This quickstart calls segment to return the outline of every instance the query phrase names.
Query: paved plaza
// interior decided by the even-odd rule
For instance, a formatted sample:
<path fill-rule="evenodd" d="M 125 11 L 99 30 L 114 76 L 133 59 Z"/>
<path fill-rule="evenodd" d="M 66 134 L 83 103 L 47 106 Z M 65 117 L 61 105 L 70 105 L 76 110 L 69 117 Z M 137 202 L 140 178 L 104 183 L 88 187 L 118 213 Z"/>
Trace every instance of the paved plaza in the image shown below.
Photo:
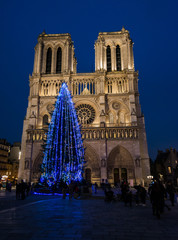
<path fill-rule="evenodd" d="M 133 205 L 132 208 L 124 206 L 124 203 L 120 202 L 108 203 L 104 201 L 100 195 L 89 199 L 79 200 L 74 199 L 70 200 L 68 198 L 64 200 L 61 196 L 30 196 L 24 200 L 15 200 L 15 192 L 7 193 L 4 191 L 0 191 L 0 240 L 40 240 L 79 239 L 90 240 L 88 239 L 107 240 L 113 239 L 120 240 L 136 239 L 141 240 L 153 240 L 157 239 L 164 240 L 178 240 L 178 204 L 171 208 L 171 212 L 165 209 L 165 213 L 161 215 L 161 220 L 152 215 L 151 207 L 149 201 L 147 201 L 147 207 Z"/>

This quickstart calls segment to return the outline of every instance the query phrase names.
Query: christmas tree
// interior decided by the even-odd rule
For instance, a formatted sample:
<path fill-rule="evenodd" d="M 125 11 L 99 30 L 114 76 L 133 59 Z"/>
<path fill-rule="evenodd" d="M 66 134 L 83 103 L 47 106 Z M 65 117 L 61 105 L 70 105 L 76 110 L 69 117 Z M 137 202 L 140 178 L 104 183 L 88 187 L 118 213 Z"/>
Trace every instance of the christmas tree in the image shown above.
<path fill-rule="evenodd" d="M 66 83 L 63 83 L 61 87 L 60 91 L 55 104 L 55 108 L 52 115 L 51 121 L 48 128 L 47 138 L 44 150 L 44 155 L 42 167 L 42 172 L 41 181 L 49 184 L 53 184 L 62 180 L 68 183 L 72 180 L 76 181 L 80 181 L 82 178 L 82 172 L 84 156 L 84 149 L 81 134 L 80 128 L 77 117 L 76 112 L 72 98 Z"/>

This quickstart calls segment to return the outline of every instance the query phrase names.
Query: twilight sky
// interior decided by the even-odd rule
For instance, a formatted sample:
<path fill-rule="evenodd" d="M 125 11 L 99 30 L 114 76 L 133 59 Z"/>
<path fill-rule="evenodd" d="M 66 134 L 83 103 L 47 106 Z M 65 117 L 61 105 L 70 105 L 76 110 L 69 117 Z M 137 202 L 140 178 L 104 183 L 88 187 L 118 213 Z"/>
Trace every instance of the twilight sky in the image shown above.
<path fill-rule="evenodd" d="M 123 25 L 129 31 L 134 44 L 134 51 L 135 69 L 139 71 L 139 86 L 141 107 L 145 117 L 148 146 L 150 157 L 155 160 L 158 148 L 160 151 L 170 147 L 178 149 L 178 128 L 177 124 L 178 120 L 178 52 L 178 0 L 112 0 L 108 1 L 104 0 L 70 0 L 66 1 L 58 0 L 29 0 L 31 1 L 20 0 L 16 1 L 10 0 L 8 1 L 1 1 L 0 10 L 0 24 L 1 34 L 0 43 L 1 47 L 0 62 L 1 79 L 0 94 L 0 138 L 5 138 L 11 143 L 17 141 L 21 141 L 23 122 L 26 112 L 28 102 L 29 86 L 29 74 L 33 74 L 34 48 L 37 42 L 38 35 L 45 29 L 47 34 L 60 33 L 70 33 L 73 41 L 74 41 L 75 53 L 78 63 L 78 72 L 91 72 L 94 68 L 94 43 L 97 38 L 99 32 L 103 32 L 120 31 Z"/>

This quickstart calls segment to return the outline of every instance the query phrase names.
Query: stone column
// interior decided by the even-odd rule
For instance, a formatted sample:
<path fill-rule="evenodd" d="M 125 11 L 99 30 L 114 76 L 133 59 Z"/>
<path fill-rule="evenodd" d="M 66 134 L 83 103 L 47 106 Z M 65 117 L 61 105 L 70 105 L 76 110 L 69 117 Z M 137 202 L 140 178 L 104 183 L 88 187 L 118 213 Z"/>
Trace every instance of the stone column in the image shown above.
<path fill-rule="evenodd" d="M 132 69 L 131 65 L 131 61 L 130 48 L 130 39 L 128 39 L 127 44 L 127 67 L 129 70 Z"/>
<path fill-rule="evenodd" d="M 38 48 L 37 50 L 38 46 L 39 45 L 35 46 L 35 53 L 34 62 L 33 73 L 37 73 L 37 58 Z"/>
<path fill-rule="evenodd" d="M 122 45 L 120 46 L 121 60 L 121 70 L 124 70 L 125 68 L 125 64 L 124 57 L 125 59 L 124 45 Z"/>
<path fill-rule="evenodd" d="M 65 67 L 65 72 L 68 72 L 69 70 L 69 43 L 67 40 L 66 47 L 66 54 Z"/>
<path fill-rule="evenodd" d="M 100 58 L 99 56 L 100 62 L 100 70 L 104 69 L 103 68 L 103 45 L 101 41 L 100 48 Z"/>
<path fill-rule="evenodd" d="M 95 51 L 95 71 L 99 70 L 98 69 L 97 55 L 97 42 L 95 42 L 95 47 L 94 45 Z"/>
<path fill-rule="evenodd" d="M 41 40 L 38 44 L 38 56 L 37 60 L 38 58 L 37 63 L 37 73 L 40 73 L 41 67 L 41 60 L 42 48 L 42 44 Z"/>
<path fill-rule="evenodd" d="M 56 50 L 52 48 L 52 56 L 51 69 L 51 74 L 54 74 L 56 71 Z"/>
<path fill-rule="evenodd" d="M 47 53 L 47 49 L 45 48 L 43 48 L 43 55 L 42 68 L 42 73 L 46 73 L 46 59 L 47 55 L 46 57 Z"/>
<path fill-rule="evenodd" d="M 113 45 L 111 48 L 111 70 L 114 71 L 116 70 L 116 46 Z"/>
<path fill-rule="evenodd" d="M 72 43 L 71 52 L 71 71 L 74 72 L 74 65 L 73 67 L 74 63 L 74 47 Z"/>
<path fill-rule="evenodd" d="M 101 161 L 101 183 L 103 178 L 105 183 L 106 182 L 107 176 L 107 163 L 106 158 L 102 158 Z"/>
<path fill-rule="evenodd" d="M 133 50 L 133 42 L 131 42 L 130 45 L 130 49 L 131 63 L 131 67 L 134 71 L 134 63 Z"/>
<path fill-rule="evenodd" d="M 107 71 L 107 67 L 106 58 L 106 46 L 103 46 L 104 58 L 104 59 L 103 63 L 104 61 L 103 66 L 104 70 Z"/>

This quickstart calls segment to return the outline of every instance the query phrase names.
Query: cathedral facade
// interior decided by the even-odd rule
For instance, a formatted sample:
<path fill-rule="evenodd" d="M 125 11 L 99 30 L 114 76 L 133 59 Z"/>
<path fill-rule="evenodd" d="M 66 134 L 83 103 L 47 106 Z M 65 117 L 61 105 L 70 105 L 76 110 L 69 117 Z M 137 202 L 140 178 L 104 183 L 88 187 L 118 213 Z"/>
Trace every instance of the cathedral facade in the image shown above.
<path fill-rule="evenodd" d="M 95 43 L 95 72 L 89 73 L 77 73 L 77 63 L 74 52 L 74 46 L 70 34 L 47 34 L 44 32 L 39 35 L 37 44 L 35 48 L 35 56 L 33 73 L 29 80 L 30 90 L 27 111 L 23 126 L 21 158 L 19 170 L 19 179 L 35 182 L 40 178 L 40 167 L 43 157 L 43 152 L 42 147 L 46 134 L 55 102 L 61 86 L 62 82 L 66 82 L 73 97 L 79 121 L 82 126 L 82 137 L 84 141 L 85 149 L 85 158 L 84 177 L 87 181 L 98 182 L 107 181 L 112 184 L 119 182 L 126 178 L 131 185 L 147 182 L 147 176 L 150 175 L 150 170 L 144 119 L 139 101 L 138 80 L 138 73 L 134 68 L 133 44 L 128 31 L 123 28 L 117 32 L 100 32 Z"/>

